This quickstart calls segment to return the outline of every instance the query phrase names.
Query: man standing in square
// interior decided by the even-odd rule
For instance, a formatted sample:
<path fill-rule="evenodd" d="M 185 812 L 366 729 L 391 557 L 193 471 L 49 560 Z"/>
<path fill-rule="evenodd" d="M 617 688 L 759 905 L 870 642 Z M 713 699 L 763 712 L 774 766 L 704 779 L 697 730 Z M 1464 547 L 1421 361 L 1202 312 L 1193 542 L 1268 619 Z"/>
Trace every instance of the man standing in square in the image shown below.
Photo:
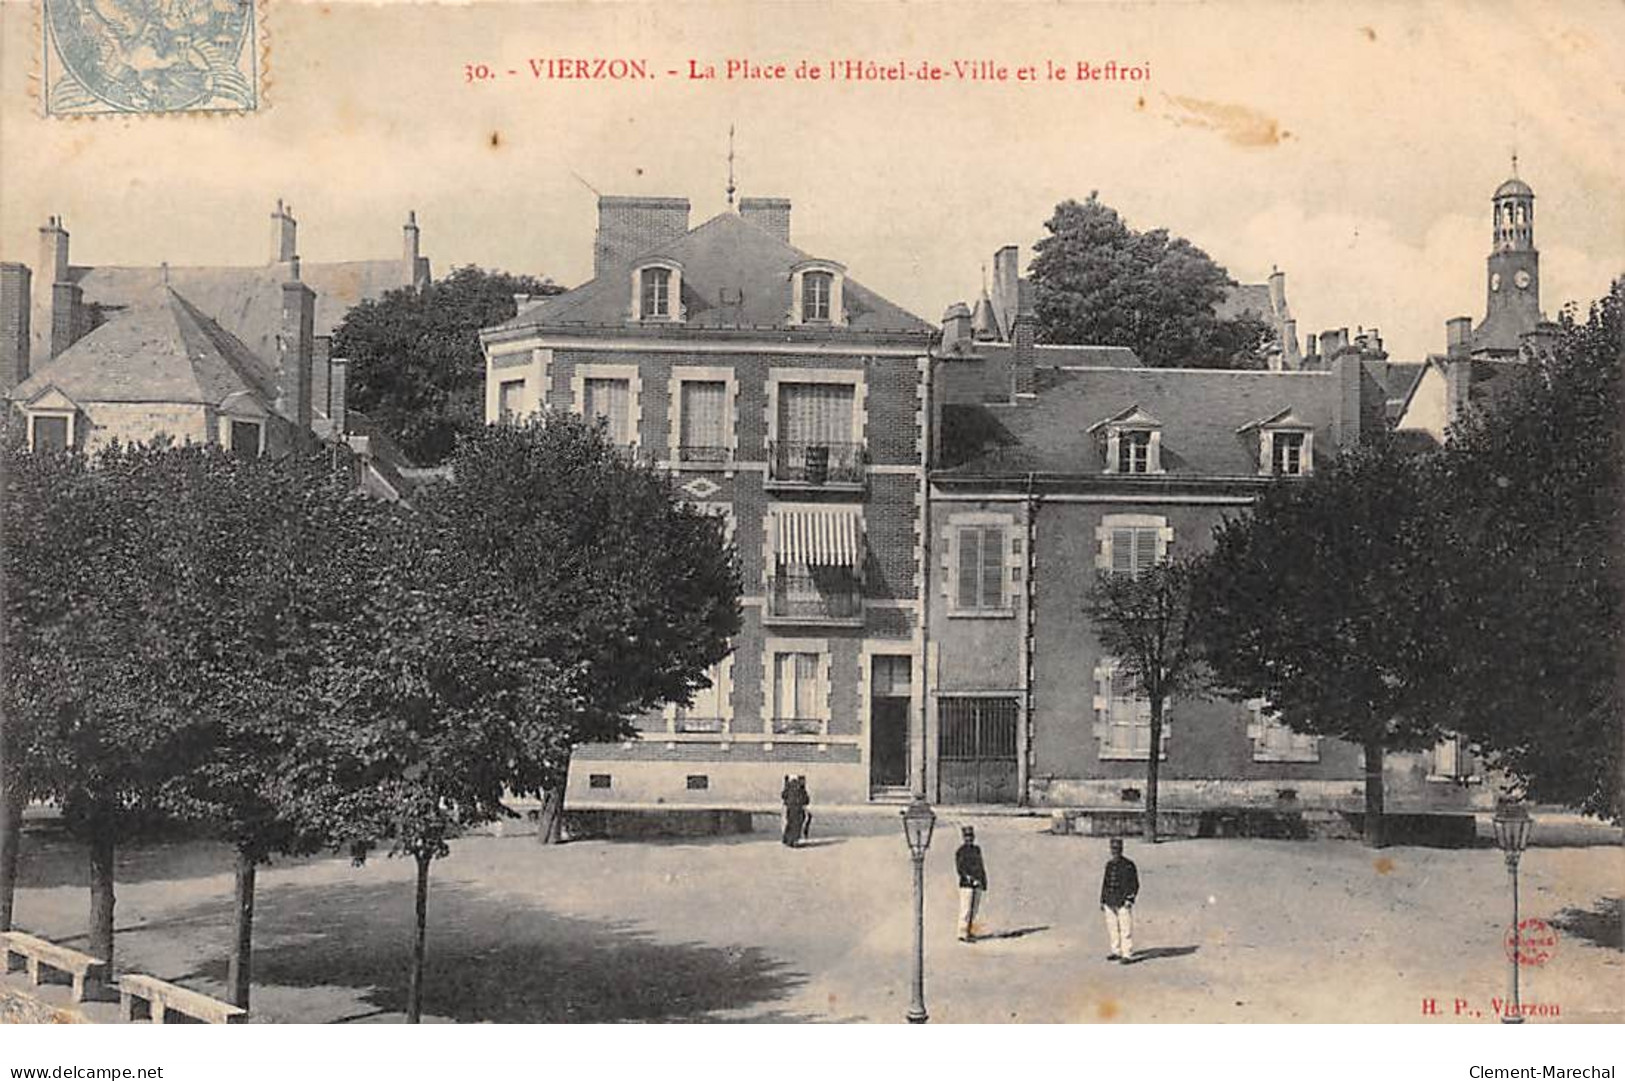
<path fill-rule="evenodd" d="M 1139 887 L 1136 865 L 1123 855 L 1123 840 L 1114 838 L 1110 842 L 1111 857 L 1105 866 L 1100 901 L 1108 931 L 1110 950 L 1106 960 L 1117 960 L 1125 964 L 1134 962 L 1132 935 L 1133 926 L 1132 909 Z"/>
<path fill-rule="evenodd" d="M 974 829 L 965 825 L 961 830 L 963 842 L 956 852 L 955 858 L 960 890 L 960 909 L 958 935 L 961 942 L 973 942 L 975 937 L 975 921 L 987 883 L 987 876 L 980 847 L 976 845 Z"/>

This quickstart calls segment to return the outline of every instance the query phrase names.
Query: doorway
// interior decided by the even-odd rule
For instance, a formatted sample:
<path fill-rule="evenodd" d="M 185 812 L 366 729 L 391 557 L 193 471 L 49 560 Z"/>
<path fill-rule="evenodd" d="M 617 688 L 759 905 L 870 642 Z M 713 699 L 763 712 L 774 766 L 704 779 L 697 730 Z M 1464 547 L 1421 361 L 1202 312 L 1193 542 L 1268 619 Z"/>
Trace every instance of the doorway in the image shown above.
<path fill-rule="evenodd" d="M 870 708 L 870 784 L 872 793 L 907 788 L 910 780 L 909 732 L 912 697 L 912 679 L 911 660 L 908 656 L 874 656 L 872 660 Z"/>

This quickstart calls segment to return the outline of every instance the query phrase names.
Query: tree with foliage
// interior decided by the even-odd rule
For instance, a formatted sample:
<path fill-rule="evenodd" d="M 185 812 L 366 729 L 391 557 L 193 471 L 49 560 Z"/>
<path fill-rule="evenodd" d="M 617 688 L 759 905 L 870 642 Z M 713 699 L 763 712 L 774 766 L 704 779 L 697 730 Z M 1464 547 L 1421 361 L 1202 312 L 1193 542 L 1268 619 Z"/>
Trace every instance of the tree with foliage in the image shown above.
<path fill-rule="evenodd" d="M 75 452 L 22 453 L 9 460 L 6 509 L 8 757 L 21 762 L 7 777 L 29 797 L 56 799 L 69 832 L 89 847 L 91 891 L 89 951 L 112 962 L 116 846 L 151 829 L 165 814 L 160 792 L 166 781 L 192 761 L 195 720 L 164 692 L 195 660 L 184 637 L 169 634 L 172 567 L 161 551 L 175 541 L 158 526 L 174 490 L 164 483 L 160 448 L 113 446 L 89 461 Z"/>
<path fill-rule="evenodd" d="M 1237 699 L 1261 699 L 1292 731 L 1347 740 L 1364 748 L 1365 834 L 1368 845 L 1383 845 L 1384 757 L 1390 751 L 1422 750 L 1438 739 L 1437 706 L 1450 668 L 1439 635 L 1444 555 L 1435 542 L 1437 523 L 1429 502 L 1429 463 L 1384 441 L 1343 454 L 1333 465 L 1306 478 L 1280 480 L 1258 500 L 1248 515 L 1223 522 L 1197 581 L 1194 600 L 1203 652 L 1218 686 Z"/>
<path fill-rule="evenodd" d="M 689 508 L 676 498 L 668 476 L 649 464 L 634 462 L 597 426 L 563 414 L 535 424 L 490 426 L 462 440 L 451 459 L 455 481 L 426 488 L 415 504 L 470 573 L 462 588 L 497 629 L 492 638 L 519 664 L 535 664 L 573 675 L 575 705 L 566 712 L 539 716 L 521 699 L 512 703 L 519 719 L 537 730 L 531 771 L 515 779 L 514 790 L 543 794 L 540 835 L 544 843 L 560 839 L 564 791 L 572 749 L 581 743 L 619 740 L 633 736 L 632 718 L 669 702 L 688 703 L 739 629 L 741 583 L 732 553 L 724 541 L 721 520 Z"/>
<path fill-rule="evenodd" d="M 1440 534 L 1453 587 L 1443 628 L 1452 670 L 1452 692 L 1443 702 L 1445 723 L 1479 749 L 1525 795 L 1539 801 L 1560 803 L 1618 821 L 1623 813 L 1619 667 L 1622 643 L 1620 585 L 1617 564 L 1621 541 L 1621 366 L 1625 353 L 1625 279 L 1620 279 L 1583 321 L 1565 312 L 1551 352 L 1535 355 L 1521 370 L 1501 375 L 1512 383 L 1451 430 L 1438 479 L 1444 526 Z"/>
<path fill-rule="evenodd" d="M 516 315 L 515 295 L 547 296 L 563 291 L 553 281 L 466 266 L 425 287 L 394 290 L 379 299 L 365 301 L 350 310 L 336 329 L 332 354 L 352 361 L 349 404 L 367 413 L 413 459 L 425 465 L 439 464 L 451 451 L 458 434 L 475 430 L 484 422 L 484 362 L 477 332 Z"/>
<path fill-rule="evenodd" d="M 1166 228 L 1137 232 L 1092 191 L 1086 202 L 1063 201 L 1046 224 L 1049 235 L 1037 241 L 1030 273 L 1036 289 L 1035 309 L 1040 342 L 1127 346 L 1149 367 L 1262 368 L 1262 352 L 1270 330 L 1252 314 L 1221 320 L 1215 312 L 1233 282 L 1226 270 L 1190 241 L 1170 235 Z"/>
<path fill-rule="evenodd" d="M 1202 689 L 1205 676 L 1193 630 L 1192 587 L 1198 565 L 1190 559 L 1159 562 L 1135 574 L 1101 571 L 1084 609 L 1105 651 L 1117 662 L 1116 674 L 1130 681 L 1149 704 L 1150 725 L 1143 834 L 1148 842 L 1156 843 L 1160 753 L 1167 702 Z"/>

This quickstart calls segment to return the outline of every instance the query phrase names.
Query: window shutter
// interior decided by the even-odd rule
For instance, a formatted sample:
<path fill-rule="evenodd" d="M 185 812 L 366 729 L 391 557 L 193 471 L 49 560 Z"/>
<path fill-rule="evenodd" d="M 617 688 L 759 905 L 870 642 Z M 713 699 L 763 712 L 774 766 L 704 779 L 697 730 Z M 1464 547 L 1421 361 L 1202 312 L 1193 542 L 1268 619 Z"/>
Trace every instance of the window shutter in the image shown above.
<path fill-rule="evenodd" d="M 1153 565 L 1156 561 L 1156 552 L 1157 538 L 1155 529 L 1145 528 L 1138 528 L 1133 530 L 1134 540 L 1134 554 L 1133 558 L 1134 570 L 1137 573 Z"/>
<path fill-rule="evenodd" d="M 1111 537 L 1112 555 L 1111 569 L 1115 573 L 1132 573 L 1134 569 L 1134 542 L 1135 530 L 1127 528 L 1113 529 Z"/>
<path fill-rule="evenodd" d="M 978 572 L 981 560 L 980 551 L 981 531 L 974 527 L 963 527 L 958 532 L 958 608 L 969 609 L 977 607 Z"/>
<path fill-rule="evenodd" d="M 984 528 L 981 532 L 981 575 L 982 581 L 981 606 L 987 608 L 998 608 L 1004 606 L 1004 549 L 1005 545 L 1004 530 L 996 526 Z"/>

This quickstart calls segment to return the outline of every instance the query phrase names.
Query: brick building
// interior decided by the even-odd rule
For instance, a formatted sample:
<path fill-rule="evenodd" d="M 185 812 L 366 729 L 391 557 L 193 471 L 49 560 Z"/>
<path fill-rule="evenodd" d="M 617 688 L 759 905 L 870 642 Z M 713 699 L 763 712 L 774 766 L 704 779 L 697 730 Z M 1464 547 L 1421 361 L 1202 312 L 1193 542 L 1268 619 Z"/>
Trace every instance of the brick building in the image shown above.
<path fill-rule="evenodd" d="M 1382 386 L 1371 376 L 1372 345 L 1329 336 L 1312 370 L 1149 369 L 1122 355 L 1092 355 L 1087 348 L 1034 346 L 1028 284 L 994 291 L 992 321 L 961 305 L 950 307 L 932 378 L 934 423 L 926 550 L 930 574 L 926 663 L 929 796 L 940 801 L 1120 806 L 1140 800 L 1149 748 L 1149 707 L 1118 675 L 1082 611 L 1097 571 L 1127 572 L 1173 554 L 1203 550 L 1220 520 L 1244 510 L 1265 488 L 1309 473 L 1382 419 Z M 1171 702 L 1163 738 L 1162 794 L 1169 807 L 1272 805 L 1288 791 L 1305 805 L 1358 807 L 1363 778 L 1361 749 L 1335 740 L 1296 736 L 1255 705 L 1212 699 Z M 1392 805 L 1464 806 L 1473 794 L 1455 783 L 1464 764 L 1430 755 L 1393 756 L 1388 764 Z"/>
<path fill-rule="evenodd" d="M 640 719 L 641 740 L 577 749 L 569 785 L 570 799 L 740 805 L 776 802 L 785 774 L 804 774 L 816 801 L 857 801 L 906 793 L 922 722 L 920 524 L 924 501 L 925 380 L 934 328 L 859 284 L 842 264 L 792 247 L 789 200 L 742 198 L 738 207 L 691 229 L 686 198 L 601 197 L 592 280 L 563 294 L 522 304 L 515 318 L 482 333 L 487 364 L 486 417 L 492 423 L 553 410 L 601 418 L 614 440 L 674 473 L 683 497 L 727 519 L 745 582 L 743 630 L 694 703 Z"/>
<path fill-rule="evenodd" d="M 0 264 L 0 389 L 24 420 L 30 440 L 92 449 L 111 440 L 145 441 L 164 434 L 176 440 L 217 443 L 246 451 L 276 452 L 309 437 L 344 441 L 359 452 L 367 483 L 384 495 L 400 494 L 402 457 L 362 414 L 347 407 L 347 361 L 331 357 L 331 333 L 350 306 L 395 288 L 424 286 L 430 277 L 414 215 L 409 213 L 398 258 L 325 263 L 302 262 L 297 251 L 297 224 L 290 209 L 279 201 L 272 215 L 270 259 L 257 266 L 92 266 L 72 264 L 65 224 L 52 217 L 40 231 L 40 260 L 33 272 L 19 264 Z"/>

